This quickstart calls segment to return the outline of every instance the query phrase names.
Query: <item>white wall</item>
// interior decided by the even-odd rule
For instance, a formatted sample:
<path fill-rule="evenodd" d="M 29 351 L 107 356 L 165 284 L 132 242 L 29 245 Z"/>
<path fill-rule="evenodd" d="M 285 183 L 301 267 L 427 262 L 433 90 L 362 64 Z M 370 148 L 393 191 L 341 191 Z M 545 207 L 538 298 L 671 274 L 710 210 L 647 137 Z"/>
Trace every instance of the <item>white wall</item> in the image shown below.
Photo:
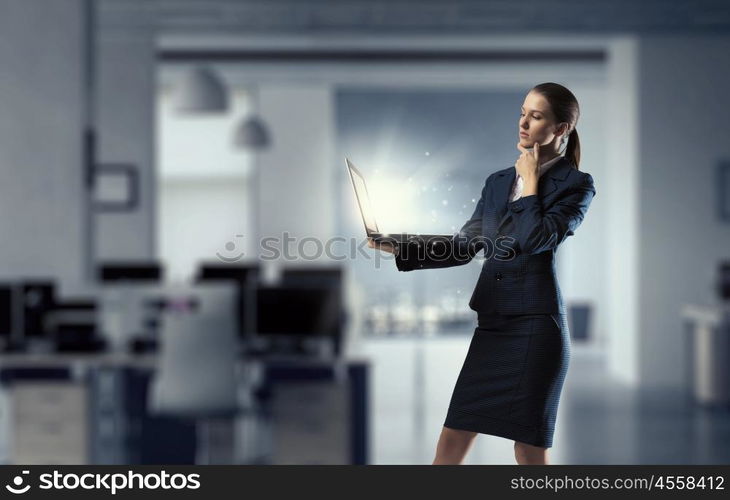
<path fill-rule="evenodd" d="M 155 204 L 156 188 L 156 175 L 154 163 L 155 142 L 156 52 L 154 32 L 144 7 L 145 0 L 127 0 L 122 6 L 105 0 L 99 6 L 97 37 L 98 43 L 96 52 L 98 161 L 102 163 L 131 163 L 139 170 L 140 198 L 138 207 L 133 212 L 96 214 L 95 219 L 95 260 L 112 259 L 148 259 L 154 257 L 156 216 Z M 126 12 L 134 13 L 133 17 L 121 17 Z"/>
<path fill-rule="evenodd" d="M 641 137 L 638 120 L 638 61 L 636 41 L 629 37 L 617 39 L 610 47 L 607 113 L 609 130 L 607 136 L 611 140 L 606 149 L 607 167 L 605 181 L 596 196 L 597 203 L 602 199 L 609 215 L 606 219 L 607 247 L 607 259 L 602 263 L 598 260 L 595 265 L 605 265 L 609 292 L 606 322 L 610 335 L 608 365 L 611 375 L 631 385 L 640 383 L 639 320 L 639 242 L 641 236 L 639 222 L 639 208 L 643 201 L 639 199 L 639 173 L 638 150 Z"/>
<path fill-rule="evenodd" d="M 269 126 L 275 144 L 270 151 L 260 155 L 261 236 L 281 238 L 285 232 L 298 239 L 313 237 L 323 242 L 335 234 L 334 184 L 336 163 L 334 156 L 334 120 L 332 91 L 329 85 L 317 84 L 281 85 L 266 85 L 259 93 L 259 110 Z M 303 252 L 308 255 L 315 253 L 315 246 L 307 244 Z M 295 262 L 284 262 L 286 266 Z"/>
<path fill-rule="evenodd" d="M 82 2 L 78 0 L 58 0 L 51 2 L 30 2 L 26 0 L 0 0 L 0 156 L 0 233 L 4 236 L 0 248 L 0 274 L 4 277 L 17 276 L 56 277 L 65 282 L 77 282 L 84 277 L 85 235 L 84 214 L 86 210 L 82 172 L 83 76 L 84 65 L 82 50 Z"/>
<path fill-rule="evenodd" d="M 225 113 L 209 115 L 180 115 L 175 108 L 178 87 L 174 79 L 161 86 L 157 95 L 157 121 L 156 134 L 158 138 L 157 160 L 159 168 L 159 203 L 157 209 L 159 224 L 156 254 L 164 263 L 170 278 L 179 280 L 191 277 L 200 261 L 220 261 L 216 253 L 231 259 L 244 254 L 239 263 L 253 259 L 253 198 L 250 191 L 252 160 L 251 154 L 234 149 L 232 140 L 235 127 L 249 110 L 248 97 L 244 91 L 233 88 L 230 97 L 230 110 Z M 230 241 L 236 246 L 232 251 L 225 248 Z"/>
<path fill-rule="evenodd" d="M 162 202 L 160 208 L 160 220 L 162 224 L 162 230 L 160 234 L 160 256 L 164 259 L 167 275 L 171 281 L 185 280 L 193 275 L 200 261 L 210 261 L 222 263 L 218 258 L 216 253 L 232 259 L 239 255 L 239 251 L 244 249 L 245 243 L 234 235 L 247 234 L 248 206 L 246 181 L 241 179 L 168 179 L 161 183 L 160 198 Z M 232 241 L 237 248 L 231 251 L 226 251 L 225 244 Z M 242 259 L 238 262 L 251 259 L 250 254 Z"/>
<path fill-rule="evenodd" d="M 714 284 L 718 260 L 730 258 L 730 225 L 720 223 L 715 216 L 716 192 L 714 169 L 717 162 L 730 156 L 730 144 L 728 140 L 727 91 L 730 86 L 730 36 L 681 37 L 647 36 L 640 39 L 639 120 L 641 183 L 640 307 L 641 313 L 640 334 L 641 360 L 639 364 L 642 382 L 649 386 L 674 386 L 686 383 L 683 321 L 680 316 L 680 306 L 689 303 L 705 303 L 714 301 Z"/>

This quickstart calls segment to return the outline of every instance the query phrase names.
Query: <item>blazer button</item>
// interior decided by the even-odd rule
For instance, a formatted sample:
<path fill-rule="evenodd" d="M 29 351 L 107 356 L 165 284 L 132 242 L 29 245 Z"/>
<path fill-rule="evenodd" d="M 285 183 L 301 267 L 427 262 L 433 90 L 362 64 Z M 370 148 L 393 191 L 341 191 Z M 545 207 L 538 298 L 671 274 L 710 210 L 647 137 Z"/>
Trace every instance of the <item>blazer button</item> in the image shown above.
<path fill-rule="evenodd" d="M 499 272 L 497 272 L 495 276 L 496 280 L 501 280 L 502 278 L 502 274 Z"/>

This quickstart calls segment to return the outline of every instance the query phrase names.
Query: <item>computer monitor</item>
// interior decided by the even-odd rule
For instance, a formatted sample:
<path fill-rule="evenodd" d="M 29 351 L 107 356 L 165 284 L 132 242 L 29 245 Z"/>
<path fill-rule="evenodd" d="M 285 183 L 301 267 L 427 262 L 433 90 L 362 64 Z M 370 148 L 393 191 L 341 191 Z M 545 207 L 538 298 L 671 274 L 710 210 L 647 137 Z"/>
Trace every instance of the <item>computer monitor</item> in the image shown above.
<path fill-rule="evenodd" d="M 730 261 L 720 261 L 718 268 L 718 272 L 716 282 L 716 289 L 718 298 L 722 301 L 730 301 Z"/>
<path fill-rule="evenodd" d="M 75 298 L 58 301 L 49 316 L 51 321 L 47 322 L 54 340 L 55 347 L 57 352 L 94 352 L 102 350 L 106 347 L 106 343 L 99 334 L 97 322 L 97 304 L 95 300 L 88 298 Z"/>
<path fill-rule="evenodd" d="M 341 325 L 341 305 L 340 294 L 337 288 L 329 286 L 309 286 L 280 284 L 273 286 L 258 286 L 257 291 L 256 333 L 263 336 L 316 337 L 339 337 Z"/>
<path fill-rule="evenodd" d="M 13 308 L 14 304 L 14 293 L 12 285 L 2 284 L 0 287 L 0 337 L 8 338 L 13 334 L 14 314 Z"/>
<path fill-rule="evenodd" d="M 197 277 L 197 281 L 205 281 L 221 279 L 232 279 L 244 283 L 249 280 L 254 281 L 258 280 L 259 269 L 259 265 L 226 264 L 220 263 L 204 263 L 199 266 Z"/>
<path fill-rule="evenodd" d="M 283 269 L 281 276 L 281 282 L 290 285 L 296 285 L 301 284 L 305 286 L 309 285 L 342 287 L 343 276 L 344 272 L 341 266 L 294 266 Z"/>
<path fill-rule="evenodd" d="M 337 265 L 319 265 L 300 265 L 287 267 L 283 270 L 281 282 L 286 286 L 297 287 L 308 287 L 312 286 L 331 287 L 338 297 L 340 307 L 338 328 L 332 338 L 332 346 L 335 353 L 339 355 L 342 350 L 342 332 L 346 324 L 347 316 L 344 306 L 344 280 L 345 270 L 343 266 Z"/>
<path fill-rule="evenodd" d="M 11 281 L 0 283 L 0 337 L 3 350 L 22 350 L 26 348 L 29 341 L 38 340 L 48 340 L 48 329 L 46 323 L 47 316 L 55 305 L 55 285 L 53 281 L 39 280 L 34 279 L 25 281 Z"/>
<path fill-rule="evenodd" d="M 133 281 L 137 282 L 144 281 L 158 282 L 163 280 L 163 266 L 158 262 L 128 261 L 102 262 L 98 267 L 97 277 L 99 281 L 104 282 Z"/>
<path fill-rule="evenodd" d="M 0 348 L 4 351 L 10 351 L 22 346 L 22 292 L 17 284 L 5 282 L 0 285 Z"/>
<path fill-rule="evenodd" d="M 34 337 L 46 337 L 48 333 L 45 323 L 46 314 L 53 309 L 55 305 L 55 284 L 51 281 L 25 281 L 21 283 L 22 299 L 23 321 L 23 334 L 26 339 Z"/>

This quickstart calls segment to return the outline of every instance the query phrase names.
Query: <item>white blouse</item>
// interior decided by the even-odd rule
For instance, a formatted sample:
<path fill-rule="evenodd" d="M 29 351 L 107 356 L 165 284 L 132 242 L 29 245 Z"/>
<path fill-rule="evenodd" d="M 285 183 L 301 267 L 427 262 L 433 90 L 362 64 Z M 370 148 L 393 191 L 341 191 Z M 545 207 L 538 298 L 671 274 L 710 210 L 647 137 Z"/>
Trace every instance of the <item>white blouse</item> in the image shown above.
<path fill-rule="evenodd" d="M 523 186 L 524 182 L 521 176 L 517 175 L 513 185 L 509 201 L 511 202 L 517 200 L 522 196 Z M 538 178 L 542 176 L 550 167 L 563 157 L 562 155 L 559 155 L 554 158 L 542 164 L 538 168 Z"/>

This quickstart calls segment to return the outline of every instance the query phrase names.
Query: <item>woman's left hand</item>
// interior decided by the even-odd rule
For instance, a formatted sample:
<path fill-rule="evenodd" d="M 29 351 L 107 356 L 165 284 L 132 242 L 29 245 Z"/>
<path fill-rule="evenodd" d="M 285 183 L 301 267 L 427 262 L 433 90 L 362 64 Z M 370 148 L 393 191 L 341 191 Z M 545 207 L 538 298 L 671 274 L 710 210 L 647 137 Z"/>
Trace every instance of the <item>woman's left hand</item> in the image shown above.
<path fill-rule="evenodd" d="M 531 151 L 525 148 L 518 142 L 517 147 L 522 153 L 516 162 L 515 167 L 518 175 L 520 175 L 525 180 L 533 178 L 537 180 L 538 174 L 539 142 L 535 141 L 533 150 Z"/>

